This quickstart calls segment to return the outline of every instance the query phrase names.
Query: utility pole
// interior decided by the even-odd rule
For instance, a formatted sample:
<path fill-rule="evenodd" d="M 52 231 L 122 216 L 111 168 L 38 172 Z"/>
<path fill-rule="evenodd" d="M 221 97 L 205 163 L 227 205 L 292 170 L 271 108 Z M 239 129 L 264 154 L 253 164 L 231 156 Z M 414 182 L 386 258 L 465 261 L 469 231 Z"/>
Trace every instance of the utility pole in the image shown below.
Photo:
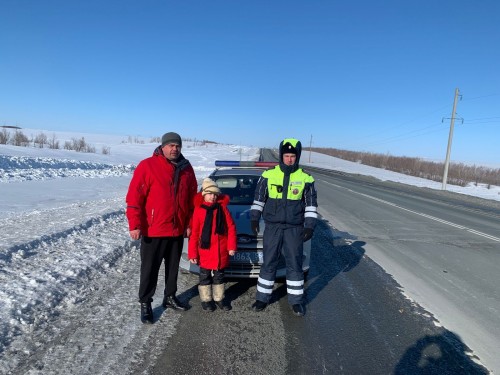
<path fill-rule="evenodd" d="M 455 93 L 452 112 L 450 122 L 450 127 L 447 151 L 445 163 L 444 170 L 442 185 L 442 190 L 446 190 L 447 181 L 449 164 L 453 135 L 454 127 L 454 123 L 456 114 L 456 110 L 457 100 L 460 95 L 459 92 L 459 88 L 455 88 Z"/>
<path fill-rule="evenodd" d="M 310 164 L 311 160 L 311 155 L 312 139 L 312 135 L 311 133 L 310 141 L 310 145 L 309 156 L 309 161 L 308 161 Z"/>

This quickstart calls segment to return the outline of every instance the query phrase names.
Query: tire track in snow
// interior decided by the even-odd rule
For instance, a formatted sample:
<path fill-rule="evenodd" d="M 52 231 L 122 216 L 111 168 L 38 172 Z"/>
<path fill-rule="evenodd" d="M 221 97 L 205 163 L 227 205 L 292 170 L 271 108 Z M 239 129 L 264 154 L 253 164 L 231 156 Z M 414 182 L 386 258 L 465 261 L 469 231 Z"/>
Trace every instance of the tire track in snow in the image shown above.
<path fill-rule="evenodd" d="M 0 282 L 8 287 L 0 291 L 0 309 L 3 316 L 11 316 L 9 320 L 0 322 L 0 373 L 19 374 L 65 374 L 70 367 L 72 373 L 86 374 L 127 373 L 144 372 L 153 365 L 157 354 L 152 348 L 164 346 L 172 334 L 181 315 L 160 306 L 163 275 L 161 275 L 154 307 L 155 317 L 159 320 L 153 325 L 143 325 L 139 318 L 139 306 L 136 295 L 138 286 L 140 264 L 138 242 L 129 240 L 126 219 L 120 206 L 123 200 L 110 200 L 106 206 L 101 202 L 92 202 L 24 216 L 0 222 L 0 230 L 15 231 L 16 226 L 28 232 L 27 225 L 32 228 L 30 236 L 12 234 L 13 238 L 30 238 L 27 242 L 19 242 L 9 247 L 2 243 L 2 251 L 9 250 L 10 256 L 5 255 L 1 262 Z M 179 281 L 179 293 L 186 289 L 193 281 L 180 274 Z M 101 213 L 75 226 L 75 219 L 99 212 Z M 48 230 L 44 223 L 50 217 L 52 230 Z M 35 233 L 43 233 L 41 237 L 36 237 Z"/>
<path fill-rule="evenodd" d="M 98 217 L 94 217 L 77 226 L 69 228 L 60 232 L 54 233 L 37 238 L 28 242 L 15 245 L 3 251 L 0 255 L 0 264 L 12 263 L 12 258 L 17 259 L 26 259 L 33 256 L 37 256 L 39 251 L 43 252 L 47 250 L 48 247 L 62 240 L 69 239 L 77 233 L 89 230 L 96 225 L 101 225 L 109 220 L 125 214 L 123 210 L 108 213 Z"/>
<path fill-rule="evenodd" d="M 145 327 L 139 320 L 139 307 L 136 296 L 139 278 L 139 242 L 130 241 L 121 199 L 111 199 L 107 201 L 86 202 L 41 212 L 34 212 L 11 219 L 0 221 L 0 231 L 6 234 L 0 242 L 0 283 L 7 286 L 0 291 L 0 316 L 5 317 L 0 322 L 0 373 L 25 374 L 50 374 L 65 373 L 69 367 L 73 373 L 127 373 L 126 369 L 144 368 L 143 357 L 155 358 L 144 351 L 150 351 L 152 342 L 161 345 L 172 332 L 179 316 L 169 311 L 163 314 L 163 308 L 155 308 L 155 313 L 164 324 Z M 89 217 L 83 222 L 77 222 Z"/>
<path fill-rule="evenodd" d="M 115 263 L 131 246 L 123 246 L 128 241 L 124 235 L 119 235 L 116 228 L 107 236 L 101 236 L 104 228 L 123 227 L 124 223 L 123 215 L 116 213 L 89 220 L 85 225 L 80 226 L 33 241 L 27 245 L 16 245 L 17 250 L 12 257 L 4 256 L 1 262 L 0 282 L 7 287 L 0 292 L 2 303 L 2 316 L 8 316 L 12 319 L 0 323 L 2 338 L 0 344 L 0 353 L 18 335 L 46 326 L 59 311 L 69 305 L 81 303 L 83 292 L 87 286 L 87 281 L 95 274 L 101 273 Z M 110 237 L 116 237 L 115 243 L 108 243 Z"/>

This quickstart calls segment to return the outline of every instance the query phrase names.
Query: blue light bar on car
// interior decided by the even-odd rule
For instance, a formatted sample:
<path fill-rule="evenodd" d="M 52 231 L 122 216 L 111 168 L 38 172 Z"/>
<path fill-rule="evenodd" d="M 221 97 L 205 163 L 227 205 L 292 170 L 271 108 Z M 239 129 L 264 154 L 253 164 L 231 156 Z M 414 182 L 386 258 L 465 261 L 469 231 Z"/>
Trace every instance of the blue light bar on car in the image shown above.
<path fill-rule="evenodd" d="M 278 162 L 273 162 L 251 161 L 241 161 L 221 160 L 216 160 L 215 162 L 215 166 L 220 167 L 267 167 L 265 168 L 272 167 L 278 165 Z"/>

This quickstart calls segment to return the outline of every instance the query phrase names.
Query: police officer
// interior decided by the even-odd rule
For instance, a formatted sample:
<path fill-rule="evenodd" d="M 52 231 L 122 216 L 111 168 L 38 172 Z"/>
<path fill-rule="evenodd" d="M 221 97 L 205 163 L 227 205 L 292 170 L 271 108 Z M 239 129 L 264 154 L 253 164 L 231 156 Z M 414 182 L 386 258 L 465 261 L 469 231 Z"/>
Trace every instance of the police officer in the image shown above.
<path fill-rule="evenodd" d="M 251 225 L 253 233 L 257 235 L 259 231 L 259 219 L 262 214 L 265 224 L 263 239 L 263 263 L 257 283 L 256 301 L 252 306 L 253 311 L 262 311 L 269 303 L 273 289 L 278 263 L 282 253 L 286 263 L 286 280 L 288 300 L 295 315 L 300 316 L 305 315 L 304 300 L 304 274 L 302 269 L 303 247 L 303 242 L 311 239 L 318 215 L 317 210 L 317 195 L 314 185 L 314 178 L 299 167 L 299 161 L 301 153 L 301 141 L 289 137 L 281 142 L 279 148 L 279 165 L 263 172 L 258 182 L 251 211 Z"/>

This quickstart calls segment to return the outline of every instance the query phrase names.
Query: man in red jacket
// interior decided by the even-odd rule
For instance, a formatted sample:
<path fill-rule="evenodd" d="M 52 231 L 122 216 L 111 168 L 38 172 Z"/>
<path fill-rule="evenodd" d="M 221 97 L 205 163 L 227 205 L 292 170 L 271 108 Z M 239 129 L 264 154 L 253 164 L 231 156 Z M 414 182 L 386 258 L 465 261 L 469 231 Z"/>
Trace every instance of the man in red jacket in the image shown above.
<path fill-rule="evenodd" d="M 127 208 L 126 213 L 129 225 L 130 237 L 134 240 L 142 239 L 140 252 L 141 262 L 139 293 L 139 301 L 141 305 L 141 322 L 146 323 L 154 323 L 151 303 L 156 289 L 159 271 L 162 261 L 165 260 L 165 285 L 163 307 L 183 311 L 187 309 L 176 297 L 177 287 L 177 279 L 180 257 L 182 252 L 184 236 L 189 236 L 190 230 L 189 226 L 193 211 L 193 199 L 197 192 L 197 183 L 193 168 L 187 159 L 181 154 L 182 142 L 181 137 L 176 133 L 170 132 L 163 135 L 161 145 L 156 148 L 152 156 L 141 161 L 135 170 L 126 197 Z"/>

